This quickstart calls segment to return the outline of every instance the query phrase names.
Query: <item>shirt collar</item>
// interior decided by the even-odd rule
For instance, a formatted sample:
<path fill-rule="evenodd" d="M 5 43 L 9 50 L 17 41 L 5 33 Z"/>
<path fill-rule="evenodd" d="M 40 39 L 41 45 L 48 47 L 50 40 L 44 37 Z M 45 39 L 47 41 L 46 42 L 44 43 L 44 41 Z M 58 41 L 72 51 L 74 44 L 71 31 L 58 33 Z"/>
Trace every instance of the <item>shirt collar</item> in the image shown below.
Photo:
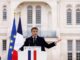
<path fill-rule="evenodd" d="M 37 38 L 39 36 L 34 36 L 36 37 L 32 36 L 32 38 Z"/>

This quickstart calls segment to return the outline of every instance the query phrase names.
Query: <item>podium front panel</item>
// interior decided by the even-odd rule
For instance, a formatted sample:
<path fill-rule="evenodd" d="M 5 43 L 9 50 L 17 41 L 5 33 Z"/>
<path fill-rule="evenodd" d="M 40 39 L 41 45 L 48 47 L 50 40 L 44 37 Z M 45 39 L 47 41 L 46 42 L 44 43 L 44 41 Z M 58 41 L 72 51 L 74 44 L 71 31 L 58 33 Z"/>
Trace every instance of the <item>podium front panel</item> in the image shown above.
<path fill-rule="evenodd" d="M 47 53 L 45 51 L 41 51 L 41 48 L 39 47 L 25 47 L 24 49 L 26 50 L 22 51 L 18 51 L 18 60 L 46 60 L 47 56 Z"/>

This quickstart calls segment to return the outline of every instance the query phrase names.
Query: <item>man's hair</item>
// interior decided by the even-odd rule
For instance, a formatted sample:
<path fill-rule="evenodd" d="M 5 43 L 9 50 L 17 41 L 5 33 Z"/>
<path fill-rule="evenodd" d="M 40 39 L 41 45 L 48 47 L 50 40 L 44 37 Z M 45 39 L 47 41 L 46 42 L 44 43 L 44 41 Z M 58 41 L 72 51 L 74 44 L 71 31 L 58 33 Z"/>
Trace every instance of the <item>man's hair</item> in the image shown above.
<path fill-rule="evenodd" d="M 38 28 L 37 27 L 33 27 L 32 26 L 31 31 L 34 29 L 38 30 Z"/>

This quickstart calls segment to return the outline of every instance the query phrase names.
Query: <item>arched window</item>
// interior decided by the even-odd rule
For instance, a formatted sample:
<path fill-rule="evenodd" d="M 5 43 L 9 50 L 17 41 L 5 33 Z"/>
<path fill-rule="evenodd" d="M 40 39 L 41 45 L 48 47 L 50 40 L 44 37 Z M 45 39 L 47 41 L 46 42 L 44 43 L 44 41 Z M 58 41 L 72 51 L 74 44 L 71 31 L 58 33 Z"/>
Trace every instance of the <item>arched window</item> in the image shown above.
<path fill-rule="evenodd" d="M 41 24 L 41 6 L 36 6 L 36 24 Z"/>
<path fill-rule="evenodd" d="M 70 25 L 72 24 L 72 11 L 69 7 L 69 9 L 67 9 L 67 24 Z"/>
<path fill-rule="evenodd" d="M 32 24 L 32 14 L 33 10 L 32 6 L 28 6 L 27 9 L 27 22 L 28 24 Z"/>
<path fill-rule="evenodd" d="M 7 20 L 7 9 L 6 8 L 8 7 L 4 6 L 3 7 L 3 20 Z"/>
<path fill-rule="evenodd" d="M 80 8 L 76 9 L 76 24 L 80 24 L 80 9 L 78 9 Z"/>

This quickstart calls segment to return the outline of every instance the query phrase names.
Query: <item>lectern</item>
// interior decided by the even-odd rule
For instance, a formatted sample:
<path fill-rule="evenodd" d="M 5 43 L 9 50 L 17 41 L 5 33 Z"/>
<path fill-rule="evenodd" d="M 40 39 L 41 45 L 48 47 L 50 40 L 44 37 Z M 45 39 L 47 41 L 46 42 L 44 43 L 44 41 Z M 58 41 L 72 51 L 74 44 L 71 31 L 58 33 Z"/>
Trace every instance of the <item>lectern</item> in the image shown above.
<path fill-rule="evenodd" d="M 37 46 L 27 46 L 29 47 L 24 47 L 24 51 L 18 51 L 18 60 L 47 60 L 47 53 L 45 51 L 41 51 L 41 47 Z"/>

